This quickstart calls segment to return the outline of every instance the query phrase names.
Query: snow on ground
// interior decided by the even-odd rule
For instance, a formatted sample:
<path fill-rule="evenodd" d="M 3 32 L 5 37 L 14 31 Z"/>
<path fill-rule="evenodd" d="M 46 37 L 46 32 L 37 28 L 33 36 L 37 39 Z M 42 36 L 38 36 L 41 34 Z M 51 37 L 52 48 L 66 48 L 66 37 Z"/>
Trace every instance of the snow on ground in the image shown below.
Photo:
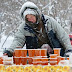
<path fill-rule="evenodd" d="M 0 44 L 0 51 L 2 51 L 2 48 L 4 48 L 8 48 L 11 44 L 14 38 L 15 37 L 9 36 L 8 38 L 6 37 L 8 36 L 2 36 Z M 3 42 L 5 41 L 5 40 L 7 41 L 5 43 Z M 6 39 L 6 38 L 8 39 L 6 40 Z M 4 45 L 3 44 L 3 43 L 5 44 Z M 4 46 L 3 47 L 2 46 L 3 45 Z"/>
<path fill-rule="evenodd" d="M 8 38 L 6 37 L 8 36 L 2 36 L 0 44 L 0 52 L 4 51 L 3 50 L 3 48 L 8 48 L 9 48 L 14 38 L 15 37 L 9 36 Z M 26 49 L 26 45 L 24 45 L 23 49 Z M 3 42 L 5 41 L 5 40 L 7 41 L 5 43 Z M 3 45 L 4 46 L 2 47 L 2 45 Z M 6 40 L 6 39 L 6 38 L 8 39 Z M 5 44 L 4 45 L 3 44 L 3 43 Z"/>

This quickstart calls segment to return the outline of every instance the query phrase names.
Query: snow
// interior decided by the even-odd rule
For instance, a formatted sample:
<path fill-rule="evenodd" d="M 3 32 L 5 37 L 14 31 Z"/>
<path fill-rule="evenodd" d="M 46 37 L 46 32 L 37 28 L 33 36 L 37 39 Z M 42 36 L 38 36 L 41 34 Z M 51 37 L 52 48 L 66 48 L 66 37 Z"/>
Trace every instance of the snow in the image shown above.
<path fill-rule="evenodd" d="M 23 4 L 21 9 L 24 10 L 24 8 L 29 7 L 33 8 L 33 7 L 37 9 L 38 8 L 34 3 L 30 2 L 27 2 Z"/>
<path fill-rule="evenodd" d="M 5 41 L 7 36 L 5 36 L 3 35 L 1 39 L 0 46 L 0 57 L 3 56 L 3 50 L 4 48 L 8 48 L 11 44 L 14 38 L 15 37 L 9 36 L 11 37 L 8 37 L 7 41 L 5 43 L 4 42 Z M 3 45 L 3 43 L 5 44 Z M 2 44 L 3 46 L 2 48 Z"/>
<path fill-rule="evenodd" d="M 60 24 L 61 21 L 60 21 L 59 17 L 55 17 L 56 21 Z"/>
<path fill-rule="evenodd" d="M 48 5 L 47 5 L 43 7 L 42 10 L 48 7 Z"/>
<path fill-rule="evenodd" d="M 70 20 L 65 20 L 66 25 L 69 25 L 70 24 Z"/>
<path fill-rule="evenodd" d="M 39 1 L 41 0 L 38 0 L 37 6 L 40 5 L 38 6 L 43 7 L 43 4 Z"/>
<path fill-rule="evenodd" d="M 0 50 L 1 52 L 3 48 L 6 48 L 10 47 L 11 44 L 14 38 L 15 37 L 9 36 L 7 40 L 5 39 L 7 38 L 8 37 L 3 35 L 1 39 L 0 46 Z M 6 40 L 7 41 L 5 43 L 3 42 L 5 41 Z M 4 46 L 2 47 L 2 45 L 3 45 Z M 5 44 L 4 45 L 3 44 L 3 43 Z"/>
<path fill-rule="evenodd" d="M 12 41 L 14 40 L 14 37 L 11 36 L 9 36 L 8 39 L 6 40 L 7 36 L 3 35 L 1 39 L 1 42 L 0 42 L 0 54 L 2 54 L 2 52 L 4 48 L 9 48 L 12 43 Z M 24 45 L 23 49 L 26 49 L 26 44 Z M 4 43 L 5 40 L 7 41 Z M 5 44 L 3 45 L 3 43 Z M 3 45 L 3 48 L 2 45 Z"/>

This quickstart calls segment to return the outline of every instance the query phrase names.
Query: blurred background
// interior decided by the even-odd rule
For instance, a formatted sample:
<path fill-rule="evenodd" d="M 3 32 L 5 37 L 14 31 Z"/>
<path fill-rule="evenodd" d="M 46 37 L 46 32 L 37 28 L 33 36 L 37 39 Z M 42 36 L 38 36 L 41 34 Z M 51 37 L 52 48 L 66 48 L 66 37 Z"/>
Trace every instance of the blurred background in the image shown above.
<path fill-rule="evenodd" d="M 21 23 L 20 13 L 19 15 L 20 11 L 20 9 L 24 2 L 25 3 L 27 1 L 32 1 L 33 2 L 38 6 L 42 13 L 53 17 L 55 20 L 56 18 L 56 20 L 65 30 L 68 34 L 71 34 L 72 32 L 72 0 L 0 0 L 0 49 L 9 47 L 11 45 L 13 38 L 14 40 L 14 35 L 17 30 L 18 27 Z"/>

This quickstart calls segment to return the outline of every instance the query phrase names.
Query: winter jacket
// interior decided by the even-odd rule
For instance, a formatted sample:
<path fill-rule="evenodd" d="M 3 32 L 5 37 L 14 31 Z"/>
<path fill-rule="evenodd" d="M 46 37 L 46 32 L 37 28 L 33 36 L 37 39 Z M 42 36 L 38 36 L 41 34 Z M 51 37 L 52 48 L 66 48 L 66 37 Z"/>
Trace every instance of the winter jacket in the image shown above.
<path fill-rule="evenodd" d="M 23 47 L 27 41 L 27 43 L 29 42 L 29 43 L 31 43 L 32 45 L 34 45 L 34 48 L 37 48 L 36 44 L 37 45 L 37 37 L 35 36 L 34 31 L 30 27 L 27 26 L 24 20 L 23 23 L 19 26 L 18 31 L 15 33 L 15 36 L 14 39 L 11 45 L 10 48 L 8 48 L 7 50 L 10 51 L 12 54 L 15 48 L 16 49 L 16 47 L 20 46 L 19 47 Z M 55 33 L 61 44 L 62 44 L 63 48 L 65 48 L 66 50 L 69 50 L 69 49 L 72 50 L 71 44 L 70 44 L 70 40 L 69 37 L 63 28 L 62 28 L 60 24 L 57 23 L 56 20 L 51 17 L 49 17 L 50 16 L 44 15 L 44 18 L 45 20 L 44 21 L 45 21 L 45 24 L 44 25 L 45 25 L 45 27 L 48 33 L 50 31 L 53 30 L 54 33 Z M 38 7 L 35 5 L 34 6 L 30 6 L 30 2 L 29 5 L 24 5 L 24 6 L 23 5 L 21 10 L 21 15 L 23 17 L 22 14 L 24 11 L 26 7 L 29 7 L 29 8 L 34 8 L 35 10 L 37 10 L 40 15 L 40 13 Z M 34 45 L 35 44 L 35 45 Z M 27 46 L 28 46 L 28 45 Z"/>
<path fill-rule="evenodd" d="M 46 16 L 45 15 L 45 19 L 48 19 L 48 22 L 47 20 L 45 27 L 49 30 L 47 31 L 53 30 L 56 34 L 56 35 L 60 42 L 64 47 L 64 48 L 68 49 L 72 49 L 71 46 L 69 37 L 62 27 L 61 28 L 60 24 L 57 23 L 53 18 Z M 24 29 L 25 23 L 25 22 L 21 24 L 18 30 L 15 35 L 15 37 L 13 41 L 13 42 L 8 50 L 11 51 L 13 51 L 16 47 L 20 46 L 23 47 L 25 43 L 26 39 L 25 37 L 28 36 L 35 37 L 35 35 L 31 32 L 28 31 Z"/>

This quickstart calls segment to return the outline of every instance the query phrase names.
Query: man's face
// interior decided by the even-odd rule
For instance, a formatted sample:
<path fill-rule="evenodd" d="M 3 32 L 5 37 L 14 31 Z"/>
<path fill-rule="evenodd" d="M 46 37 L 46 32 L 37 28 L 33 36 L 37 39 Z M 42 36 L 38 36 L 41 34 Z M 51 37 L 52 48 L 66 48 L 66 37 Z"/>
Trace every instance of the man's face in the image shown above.
<path fill-rule="evenodd" d="M 33 23 L 36 23 L 36 17 L 33 15 L 29 14 L 27 15 L 26 16 L 27 20 Z"/>

